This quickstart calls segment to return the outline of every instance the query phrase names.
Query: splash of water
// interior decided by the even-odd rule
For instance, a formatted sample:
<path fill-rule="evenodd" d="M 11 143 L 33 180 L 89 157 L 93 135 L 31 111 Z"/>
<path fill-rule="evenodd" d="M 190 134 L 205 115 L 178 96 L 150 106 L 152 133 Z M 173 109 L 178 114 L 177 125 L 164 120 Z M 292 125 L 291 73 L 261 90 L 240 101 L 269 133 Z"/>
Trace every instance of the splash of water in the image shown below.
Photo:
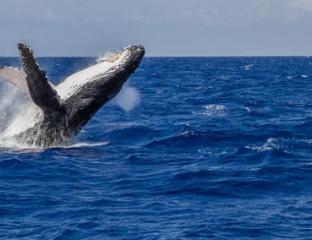
<path fill-rule="evenodd" d="M 124 85 L 122 89 L 113 101 L 116 104 L 123 109 L 123 110 L 128 112 L 129 111 L 133 110 L 140 102 L 140 97 L 139 93 L 136 88 L 132 87 L 128 85 Z"/>
<path fill-rule="evenodd" d="M 11 137 L 16 133 L 22 131 L 23 128 L 26 128 L 26 124 L 29 123 L 29 119 L 30 114 L 26 114 L 25 110 L 31 110 L 33 106 L 30 100 L 29 96 L 22 93 L 19 89 L 12 85 L 8 84 L 5 82 L 0 82 L 0 97 L 1 95 L 0 104 L 0 112 L 2 113 L 0 116 L 0 147 L 10 147 L 19 145 Z"/>
<path fill-rule="evenodd" d="M 97 64 L 98 63 L 105 61 L 112 62 L 118 58 L 119 57 L 119 53 L 110 52 L 106 52 L 106 53 L 103 54 L 105 55 L 100 55 L 96 60 Z"/>

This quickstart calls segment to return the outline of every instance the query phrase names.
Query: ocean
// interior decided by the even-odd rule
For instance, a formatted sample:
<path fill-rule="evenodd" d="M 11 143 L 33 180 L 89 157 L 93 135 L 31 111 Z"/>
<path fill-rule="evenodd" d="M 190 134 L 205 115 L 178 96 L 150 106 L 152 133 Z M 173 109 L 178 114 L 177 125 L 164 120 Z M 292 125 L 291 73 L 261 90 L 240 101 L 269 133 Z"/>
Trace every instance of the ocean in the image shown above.
<path fill-rule="evenodd" d="M 123 109 L 114 101 L 103 107 L 77 137 L 72 145 L 47 149 L 11 148 L 2 144 L 0 148 L 0 239 L 95 239 L 312 239 L 312 57 L 277 57 L 155 58 L 147 57 L 127 83 L 127 87 L 136 90 L 136 102 L 131 109 Z M 39 62 L 48 72 L 49 77 L 55 84 L 70 74 L 94 62 L 95 58 L 40 58 Z M 9 65 L 19 66 L 18 58 L 0 58 L 0 66 Z"/>

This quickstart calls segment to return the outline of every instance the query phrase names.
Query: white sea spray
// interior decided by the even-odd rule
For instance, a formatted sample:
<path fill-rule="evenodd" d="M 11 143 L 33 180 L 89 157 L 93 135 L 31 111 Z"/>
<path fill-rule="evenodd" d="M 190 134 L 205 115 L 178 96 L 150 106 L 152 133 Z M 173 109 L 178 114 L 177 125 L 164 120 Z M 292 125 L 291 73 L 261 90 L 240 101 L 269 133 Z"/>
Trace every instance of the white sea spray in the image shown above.
<path fill-rule="evenodd" d="M 26 129 L 30 122 L 29 120 L 32 115 L 30 111 L 33 111 L 33 105 L 28 96 L 20 91 L 19 89 L 12 85 L 6 83 L 0 82 L 0 97 L 1 95 L 0 104 L 0 146 L 14 146 L 19 145 L 11 138 L 15 134 L 21 132 Z"/>
<path fill-rule="evenodd" d="M 124 85 L 122 89 L 113 101 L 116 104 L 123 109 L 123 110 L 128 112 L 129 111 L 133 110 L 140 102 L 140 95 L 136 88 L 133 87 L 129 85 Z"/>

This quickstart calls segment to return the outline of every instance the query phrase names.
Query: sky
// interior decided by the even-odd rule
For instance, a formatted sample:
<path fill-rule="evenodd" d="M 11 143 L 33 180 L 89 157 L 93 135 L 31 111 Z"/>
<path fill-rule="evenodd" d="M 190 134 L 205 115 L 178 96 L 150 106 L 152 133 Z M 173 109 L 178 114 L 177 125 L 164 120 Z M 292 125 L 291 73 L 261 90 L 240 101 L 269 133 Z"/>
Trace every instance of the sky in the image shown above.
<path fill-rule="evenodd" d="M 16 43 L 25 42 L 32 46 L 37 56 L 98 56 L 108 51 L 117 51 L 130 44 L 144 44 L 148 56 L 282 56 L 299 55 L 308 56 L 312 55 L 312 0 L 109 0 L 0 0 L 0 56 L 17 56 Z"/>

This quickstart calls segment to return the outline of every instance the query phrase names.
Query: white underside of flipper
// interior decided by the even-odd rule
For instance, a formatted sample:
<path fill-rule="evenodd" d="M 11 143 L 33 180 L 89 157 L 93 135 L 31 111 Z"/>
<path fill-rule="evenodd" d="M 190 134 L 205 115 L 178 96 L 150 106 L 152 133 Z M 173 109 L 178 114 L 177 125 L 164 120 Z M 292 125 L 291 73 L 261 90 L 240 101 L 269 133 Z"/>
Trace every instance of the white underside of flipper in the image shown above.
<path fill-rule="evenodd" d="M 23 70 L 17 68 L 11 67 L 2 67 L 4 68 L 0 68 L 0 79 L 1 79 L 5 80 L 19 89 L 23 92 L 25 93 L 29 93 L 29 92 L 26 79 L 27 75 L 26 74 Z M 49 83 L 52 87 L 56 87 L 50 81 Z"/>
<path fill-rule="evenodd" d="M 17 68 L 9 67 L 2 67 L 4 68 L 0 68 L 0 78 L 5 80 L 17 87 L 24 92 L 28 92 L 27 82 L 26 81 L 26 74 L 24 71 Z"/>

